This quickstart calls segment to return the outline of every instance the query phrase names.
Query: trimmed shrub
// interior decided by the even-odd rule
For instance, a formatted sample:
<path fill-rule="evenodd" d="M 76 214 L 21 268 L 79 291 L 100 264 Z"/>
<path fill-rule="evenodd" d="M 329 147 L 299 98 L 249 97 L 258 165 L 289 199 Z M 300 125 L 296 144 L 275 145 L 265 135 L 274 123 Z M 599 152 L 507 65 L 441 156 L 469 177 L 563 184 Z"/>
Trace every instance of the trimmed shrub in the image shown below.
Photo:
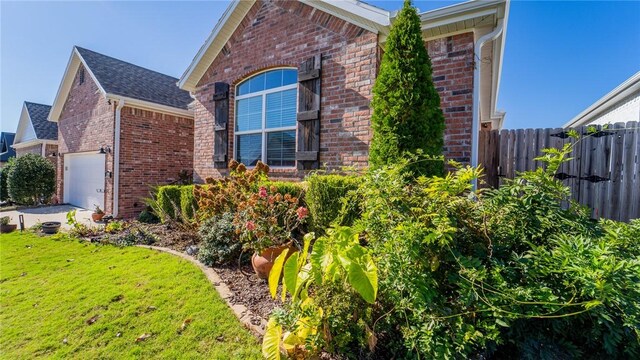
<path fill-rule="evenodd" d="M 432 80 L 432 64 L 424 44 L 419 16 L 409 0 L 406 0 L 403 8 L 398 14 L 391 28 L 386 42 L 384 54 L 373 90 L 371 126 L 373 130 L 373 137 L 371 143 L 369 161 L 372 168 L 379 168 L 383 166 L 396 164 L 400 158 L 422 154 L 432 158 L 441 156 L 443 146 L 444 118 L 440 105 L 440 99 Z M 444 168 L 443 160 L 425 159 L 413 163 L 406 169 L 417 175 L 442 175 Z"/>
<path fill-rule="evenodd" d="M 307 178 L 307 191 L 305 196 L 305 200 L 310 212 L 312 226 L 314 230 L 322 232 L 338 219 L 338 225 L 350 225 L 357 216 L 359 210 L 359 206 L 354 206 L 353 201 L 347 201 L 347 197 L 349 193 L 357 190 L 360 180 L 359 176 L 348 175 L 326 174 L 320 174 L 316 173 L 311 175 Z"/>
<path fill-rule="evenodd" d="M 206 220 L 200 227 L 199 233 L 202 239 L 202 242 L 197 256 L 199 261 L 208 266 L 221 265 L 237 260 L 240 255 L 242 250 L 242 246 L 235 231 L 233 223 L 234 217 L 233 213 L 228 212 L 218 216 L 214 216 Z"/>
<path fill-rule="evenodd" d="M 264 186 L 270 190 L 272 186 L 276 188 L 274 192 L 284 195 L 288 194 L 299 199 L 302 204 L 304 201 L 304 197 L 306 190 L 306 185 L 304 182 L 282 181 L 274 181 L 271 180 L 262 182 L 256 187 L 255 191 L 257 191 L 260 186 Z"/>
<path fill-rule="evenodd" d="M 194 185 L 186 185 L 181 187 L 180 192 L 181 190 L 180 203 L 181 213 L 184 219 L 191 222 L 195 219 L 195 215 L 198 208 L 198 205 L 194 193 Z"/>
<path fill-rule="evenodd" d="M 176 220 L 181 208 L 181 186 L 175 185 L 167 185 L 158 187 L 156 199 L 158 207 L 160 219 L 164 222 L 171 220 Z"/>
<path fill-rule="evenodd" d="M 15 160 L 14 166 L 11 167 L 7 175 L 7 183 L 8 193 L 11 199 L 15 202 L 21 204 L 33 205 L 46 202 L 54 195 L 56 187 L 55 172 L 55 167 L 50 161 L 36 154 L 27 154 Z"/>
<path fill-rule="evenodd" d="M 15 162 L 15 158 L 10 158 L 9 160 L 1 170 L 0 168 L 0 201 L 6 201 L 11 200 L 8 193 L 8 189 L 7 180 L 9 171 L 13 167 Z"/>
<path fill-rule="evenodd" d="M 150 210 L 146 209 L 140 213 L 138 217 L 138 221 L 142 223 L 152 224 L 159 223 L 160 219 Z"/>

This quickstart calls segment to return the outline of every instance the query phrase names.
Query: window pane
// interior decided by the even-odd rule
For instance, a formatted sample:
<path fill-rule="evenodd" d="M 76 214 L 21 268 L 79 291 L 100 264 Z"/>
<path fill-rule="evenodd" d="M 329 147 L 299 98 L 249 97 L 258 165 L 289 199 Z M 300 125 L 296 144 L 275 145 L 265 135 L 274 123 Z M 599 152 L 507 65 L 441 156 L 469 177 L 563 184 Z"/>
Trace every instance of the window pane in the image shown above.
<path fill-rule="evenodd" d="M 250 91 L 251 93 L 261 91 L 265 89 L 265 73 L 263 73 L 253 77 L 250 81 Z"/>
<path fill-rule="evenodd" d="M 236 160 L 248 166 L 252 166 L 256 165 L 261 158 L 262 154 L 262 134 L 251 134 L 247 135 L 239 135 L 235 137 L 237 142 L 236 147 Z"/>
<path fill-rule="evenodd" d="M 296 122 L 296 99 L 297 89 L 292 89 L 270 94 L 266 94 L 266 128 L 275 128 L 291 126 L 295 126 Z"/>
<path fill-rule="evenodd" d="M 236 131 L 259 130 L 262 128 L 262 96 L 258 96 L 239 100 L 235 103 L 237 104 Z"/>
<path fill-rule="evenodd" d="M 289 130 L 291 131 L 272 132 L 267 134 L 267 164 L 271 166 L 295 166 L 295 130 Z"/>
<path fill-rule="evenodd" d="M 249 81 L 245 81 L 237 87 L 236 93 L 238 96 L 241 95 L 248 94 L 249 92 Z"/>
<path fill-rule="evenodd" d="M 284 69 L 286 70 L 283 70 L 283 86 L 297 83 L 297 70 L 288 69 Z"/>
<path fill-rule="evenodd" d="M 282 70 L 274 70 L 266 73 L 266 89 L 270 89 L 275 88 L 282 86 Z"/>

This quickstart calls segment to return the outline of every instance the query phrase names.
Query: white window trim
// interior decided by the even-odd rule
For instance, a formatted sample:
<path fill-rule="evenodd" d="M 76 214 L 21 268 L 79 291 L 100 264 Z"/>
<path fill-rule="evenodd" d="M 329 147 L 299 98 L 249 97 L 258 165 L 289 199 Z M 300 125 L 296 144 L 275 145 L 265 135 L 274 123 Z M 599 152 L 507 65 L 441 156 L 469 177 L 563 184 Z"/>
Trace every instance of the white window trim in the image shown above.
<path fill-rule="evenodd" d="M 235 96 L 234 101 L 234 128 L 233 159 L 239 159 L 237 152 L 238 136 L 242 135 L 261 134 L 261 161 L 268 165 L 266 159 L 267 154 L 266 143 L 267 134 L 273 132 L 297 130 L 297 124 L 292 126 L 273 128 L 266 128 L 266 94 L 275 93 L 298 88 L 298 83 L 292 84 L 242 95 Z M 240 131 L 236 130 L 238 123 L 237 111 L 238 107 L 238 101 L 249 98 L 257 97 L 262 96 L 262 110 L 261 129 Z M 296 169 L 296 159 L 292 166 L 268 166 L 273 169 Z M 237 85 L 234 89 L 235 90 L 243 83 L 261 74 L 257 73 Z M 289 70 L 298 70 L 291 68 L 277 68 L 261 72 L 264 73 L 274 70 L 282 69 Z M 297 148 L 297 132 L 295 135 L 296 142 L 294 151 Z M 298 101 L 296 101 L 296 115 L 298 111 Z M 245 165 L 249 168 L 253 168 L 254 166 Z"/>

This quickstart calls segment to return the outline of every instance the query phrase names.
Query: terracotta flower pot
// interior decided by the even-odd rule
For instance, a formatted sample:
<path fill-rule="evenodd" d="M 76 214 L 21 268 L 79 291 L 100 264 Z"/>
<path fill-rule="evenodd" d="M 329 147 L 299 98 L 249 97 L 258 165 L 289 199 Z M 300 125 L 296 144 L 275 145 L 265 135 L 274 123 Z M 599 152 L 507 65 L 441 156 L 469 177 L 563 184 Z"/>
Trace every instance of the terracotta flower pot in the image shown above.
<path fill-rule="evenodd" d="M 14 231 L 17 229 L 17 225 L 15 224 L 10 224 L 4 225 L 0 225 L 0 233 L 9 233 Z"/>
<path fill-rule="evenodd" d="M 272 268 L 275 260 L 285 249 L 289 249 L 289 253 L 287 254 L 287 258 L 295 251 L 298 249 L 291 243 L 287 243 L 287 244 L 276 246 L 266 249 L 259 254 L 254 253 L 251 259 L 252 265 L 255 272 L 259 278 L 263 279 L 267 279 Z"/>
<path fill-rule="evenodd" d="M 102 220 L 102 218 L 106 215 L 103 213 L 99 213 L 101 214 L 96 213 L 92 213 L 91 217 L 94 222 L 98 222 Z"/>

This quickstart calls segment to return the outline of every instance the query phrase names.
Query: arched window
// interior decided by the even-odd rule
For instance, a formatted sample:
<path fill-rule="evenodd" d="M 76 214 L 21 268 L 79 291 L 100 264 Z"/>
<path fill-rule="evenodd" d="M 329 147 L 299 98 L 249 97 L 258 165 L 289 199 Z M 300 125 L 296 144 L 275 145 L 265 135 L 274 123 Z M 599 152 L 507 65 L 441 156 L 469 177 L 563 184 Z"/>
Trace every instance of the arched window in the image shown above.
<path fill-rule="evenodd" d="M 275 69 L 258 74 L 244 81 L 236 86 L 235 109 L 235 159 L 248 166 L 254 166 L 260 159 L 269 166 L 282 167 L 291 167 L 295 165 L 296 118 L 297 108 L 297 69 Z"/>

